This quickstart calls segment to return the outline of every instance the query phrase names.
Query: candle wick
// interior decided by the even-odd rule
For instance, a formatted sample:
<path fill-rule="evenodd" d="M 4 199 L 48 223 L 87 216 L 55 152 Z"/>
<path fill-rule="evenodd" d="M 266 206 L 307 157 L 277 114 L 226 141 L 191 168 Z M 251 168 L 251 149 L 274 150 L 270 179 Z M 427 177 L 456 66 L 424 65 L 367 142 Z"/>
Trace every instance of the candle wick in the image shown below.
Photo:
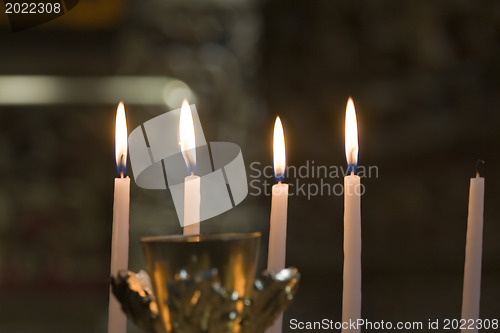
<path fill-rule="evenodd" d="M 351 176 L 354 175 L 354 168 L 351 172 L 350 176 L 351 174 Z"/>
<path fill-rule="evenodd" d="M 124 178 L 124 173 L 126 166 L 126 161 L 125 157 L 126 158 L 124 153 L 123 152 L 120 158 L 120 163 L 121 161 L 120 166 L 121 164 L 120 177 L 123 178 Z"/>
<path fill-rule="evenodd" d="M 194 171 L 191 171 L 190 176 L 194 176 Z"/>
<path fill-rule="evenodd" d="M 476 178 L 479 178 L 480 176 L 480 171 L 479 173 L 480 168 L 484 163 L 485 165 L 485 161 L 480 159 L 479 158 L 476 162 Z"/>

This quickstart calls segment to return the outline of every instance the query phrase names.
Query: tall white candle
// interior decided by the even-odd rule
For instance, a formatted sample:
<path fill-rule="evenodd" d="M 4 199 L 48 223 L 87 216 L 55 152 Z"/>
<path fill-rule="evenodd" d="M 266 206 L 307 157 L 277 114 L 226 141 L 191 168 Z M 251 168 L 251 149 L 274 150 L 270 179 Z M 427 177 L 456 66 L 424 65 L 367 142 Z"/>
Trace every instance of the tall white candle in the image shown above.
<path fill-rule="evenodd" d="M 184 185 L 184 222 L 183 235 L 195 235 L 200 234 L 200 209 L 199 209 L 201 201 L 200 186 L 200 176 L 192 175 L 185 178 Z"/>
<path fill-rule="evenodd" d="M 278 272 L 285 268 L 286 250 L 287 217 L 288 195 L 288 184 L 282 183 L 285 173 L 286 161 L 284 135 L 281 119 L 277 116 L 274 129 L 273 152 L 274 168 L 275 176 L 279 183 L 272 186 L 272 196 L 270 222 L 269 247 L 268 254 L 268 270 L 272 270 Z M 266 333 L 282 333 L 282 313 L 276 320 L 273 325 L 266 330 Z"/>
<path fill-rule="evenodd" d="M 343 283 L 342 321 L 349 323 L 361 318 L 361 223 L 360 202 L 361 190 L 360 177 L 354 174 L 357 163 L 358 155 L 358 139 L 356 115 L 353 100 L 349 98 L 346 109 L 345 132 L 345 151 L 347 161 L 351 174 L 345 177 L 344 182 L 344 260 Z M 354 328 L 342 329 L 342 332 L 360 332 L 360 329 Z"/>
<path fill-rule="evenodd" d="M 115 134 L 116 158 L 117 170 L 121 177 L 115 179 L 113 214 L 112 241 L 110 271 L 112 276 L 116 276 L 119 271 L 128 269 L 129 225 L 130 178 L 124 176 L 126 170 L 127 156 L 127 130 L 124 106 L 121 102 L 117 110 Z M 121 309 L 120 304 L 112 294 L 110 289 L 108 316 L 108 333 L 125 333 L 127 326 L 127 317 Z"/>
<path fill-rule="evenodd" d="M 183 228 L 183 235 L 195 235 L 200 234 L 200 224 L 201 184 L 200 177 L 195 175 L 196 169 L 196 146 L 194 126 L 191 110 L 186 99 L 182 103 L 179 126 L 179 134 L 181 150 L 189 174 L 184 181 L 184 205 Z"/>
<path fill-rule="evenodd" d="M 482 254 L 483 224 L 484 198 L 484 178 L 479 176 L 479 173 L 476 173 L 476 177 L 470 180 L 469 206 L 467 227 L 466 248 L 462 308 L 462 319 L 468 320 L 472 319 L 476 325 L 475 320 L 479 319 L 480 301 L 481 274 Z M 462 329 L 461 332 L 478 332 L 478 329 L 472 328 L 470 329 Z M 469 323 L 467 320 L 467 327 Z"/>

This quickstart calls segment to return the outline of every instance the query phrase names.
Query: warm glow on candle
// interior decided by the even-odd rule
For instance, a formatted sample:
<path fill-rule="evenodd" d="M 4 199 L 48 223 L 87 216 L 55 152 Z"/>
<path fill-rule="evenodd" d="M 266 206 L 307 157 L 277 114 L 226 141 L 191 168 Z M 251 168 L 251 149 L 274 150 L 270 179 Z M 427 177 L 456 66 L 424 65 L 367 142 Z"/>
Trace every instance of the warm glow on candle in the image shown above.
<path fill-rule="evenodd" d="M 273 151 L 274 171 L 275 177 L 278 181 L 282 181 L 284 177 L 285 173 L 286 164 L 285 147 L 284 134 L 282 125 L 281 121 L 279 117 L 277 117 L 275 123 L 274 130 L 273 147 Z"/>
<path fill-rule="evenodd" d="M 189 173 L 195 173 L 196 169 L 196 150 L 194 124 L 192 115 L 190 107 L 186 99 L 182 104 L 180 117 L 179 132 L 181 150 Z"/>
<path fill-rule="evenodd" d="M 125 112 L 124 105 L 121 101 L 118 106 L 116 116 L 115 139 L 115 156 L 117 168 L 118 173 L 121 175 L 125 174 L 126 170 L 127 158 L 127 128 Z"/>
<path fill-rule="evenodd" d="M 345 152 L 348 166 L 353 168 L 357 165 L 358 159 L 358 137 L 357 122 L 354 104 L 352 98 L 349 98 L 346 109 L 345 126 Z"/>

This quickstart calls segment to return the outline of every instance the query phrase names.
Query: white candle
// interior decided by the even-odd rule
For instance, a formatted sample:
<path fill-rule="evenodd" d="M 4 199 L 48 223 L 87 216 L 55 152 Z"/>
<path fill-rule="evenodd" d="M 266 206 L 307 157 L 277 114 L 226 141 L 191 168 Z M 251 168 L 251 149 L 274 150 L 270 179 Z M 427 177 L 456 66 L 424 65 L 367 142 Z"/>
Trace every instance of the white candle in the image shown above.
<path fill-rule="evenodd" d="M 481 273 L 482 249 L 483 227 L 484 193 L 484 178 L 479 176 L 479 173 L 476 173 L 476 177 L 470 179 L 469 207 L 467 227 L 466 248 L 462 308 L 462 319 L 467 319 L 466 326 L 470 326 L 468 320 L 474 320 L 474 326 L 476 325 L 475 320 L 479 319 L 480 301 Z M 462 329 L 461 332 L 478 332 L 478 329 Z"/>
<path fill-rule="evenodd" d="M 182 103 L 179 126 L 179 134 L 181 150 L 189 174 L 191 174 L 184 179 L 184 205 L 183 228 L 183 235 L 195 235 L 200 234 L 200 210 L 201 198 L 200 177 L 195 175 L 196 169 L 196 144 L 195 139 L 194 124 L 190 107 L 186 99 Z"/>
<path fill-rule="evenodd" d="M 279 183 L 272 186 L 272 196 L 270 222 L 269 247 L 268 254 L 268 270 L 272 270 L 278 272 L 285 268 L 286 250 L 287 215 L 288 197 L 288 184 L 282 183 L 285 173 L 286 160 L 285 151 L 285 146 L 283 129 L 280 118 L 277 116 L 274 129 L 273 152 L 274 168 L 275 176 Z M 266 330 L 266 333 L 282 333 L 282 313 L 276 320 L 273 325 Z"/>
<path fill-rule="evenodd" d="M 343 283 L 342 321 L 349 323 L 361 318 L 361 223 L 360 202 L 361 190 L 360 177 L 354 174 L 355 168 L 357 164 L 358 154 L 358 140 L 356 116 L 353 101 L 349 97 L 346 110 L 345 133 L 345 149 L 347 162 L 352 173 L 344 178 L 344 260 Z M 360 332 L 360 329 L 342 329 L 342 332 Z"/>
<path fill-rule="evenodd" d="M 129 212 L 130 190 L 130 177 L 124 177 L 126 168 L 127 158 L 127 130 L 124 107 L 123 103 L 120 103 L 117 110 L 115 134 L 116 158 L 117 170 L 121 177 L 115 179 L 112 237 L 111 259 L 110 272 L 112 276 L 116 276 L 120 270 L 128 270 L 129 226 Z M 112 294 L 110 288 L 108 316 L 108 333 L 125 333 L 127 325 L 127 317 L 121 309 L 120 304 Z"/>
<path fill-rule="evenodd" d="M 200 176 L 192 175 L 185 178 L 184 185 L 184 222 L 183 235 L 195 235 L 200 234 L 200 209 L 199 209 L 201 201 L 200 188 Z"/>

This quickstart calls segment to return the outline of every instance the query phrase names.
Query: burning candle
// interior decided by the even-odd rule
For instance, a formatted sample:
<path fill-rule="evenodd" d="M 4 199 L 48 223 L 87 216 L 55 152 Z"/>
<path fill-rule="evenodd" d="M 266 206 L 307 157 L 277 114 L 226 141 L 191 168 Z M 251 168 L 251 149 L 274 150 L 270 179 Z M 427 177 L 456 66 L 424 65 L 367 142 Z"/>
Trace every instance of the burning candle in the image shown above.
<path fill-rule="evenodd" d="M 127 160 L 127 129 L 124 105 L 120 102 L 117 109 L 115 135 L 115 152 L 117 171 L 121 178 L 115 178 L 115 183 L 113 213 L 112 242 L 110 271 L 112 276 L 116 276 L 119 271 L 128 269 L 129 224 L 130 179 L 129 176 L 125 177 Z M 122 333 L 126 332 L 127 322 L 127 316 L 122 312 L 120 304 L 112 294 L 110 289 L 108 320 L 108 333 Z"/>
<path fill-rule="evenodd" d="M 469 320 L 474 320 L 473 326 L 476 326 L 476 320 L 479 319 L 481 276 L 483 225 L 484 197 L 484 178 L 480 176 L 477 167 L 476 177 L 470 179 L 469 206 L 467 227 L 466 248 L 462 308 L 462 319 L 467 320 L 466 326 L 469 327 Z M 463 329 L 460 332 L 478 332 L 477 328 Z M 482 161 L 477 161 L 479 166 Z"/>
<path fill-rule="evenodd" d="M 181 150 L 187 169 L 188 175 L 184 181 L 184 204 L 183 227 L 183 235 L 195 235 L 200 234 L 200 213 L 201 193 L 200 186 L 201 184 L 199 176 L 195 175 L 196 169 L 196 146 L 194 126 L 191 110 L 187 100 L 184 100 L 182 104 L 180 117 L 179 132 Z"/>
<path fill-rule="evenodd" d="M 361 319 L 361 223 L 360 202 L 361 190 L 360 177 L 355 174 L 358 157 L 358 143 L 357 122 L 353 100 L 349 98 L 346 109 L 345 128 L 345 152 L 350 175 L 346 176 L 344 180 L 344 260 L 343 283 L 342 320 L 344 323 Z M 360 329 L 342 329 L 342 332 L 360 332 Z"/>
<path fill-rule="evenodd" d="M 278 272 L 285 268 L 286 248 L 287 215 L 288 195 L 288 184 L 283 183 L 285 173 L 286 163 L 284 134 L 281 119 L 277 117 L 274 128 L 273 149 L 274 173 L 278 183 L 272 186 L 272 192 L 269 242 L 268 259 L 268 270 L 272 270 Z M 280 315 L 266 333 L 282 333 L 282 315 Z"/>

